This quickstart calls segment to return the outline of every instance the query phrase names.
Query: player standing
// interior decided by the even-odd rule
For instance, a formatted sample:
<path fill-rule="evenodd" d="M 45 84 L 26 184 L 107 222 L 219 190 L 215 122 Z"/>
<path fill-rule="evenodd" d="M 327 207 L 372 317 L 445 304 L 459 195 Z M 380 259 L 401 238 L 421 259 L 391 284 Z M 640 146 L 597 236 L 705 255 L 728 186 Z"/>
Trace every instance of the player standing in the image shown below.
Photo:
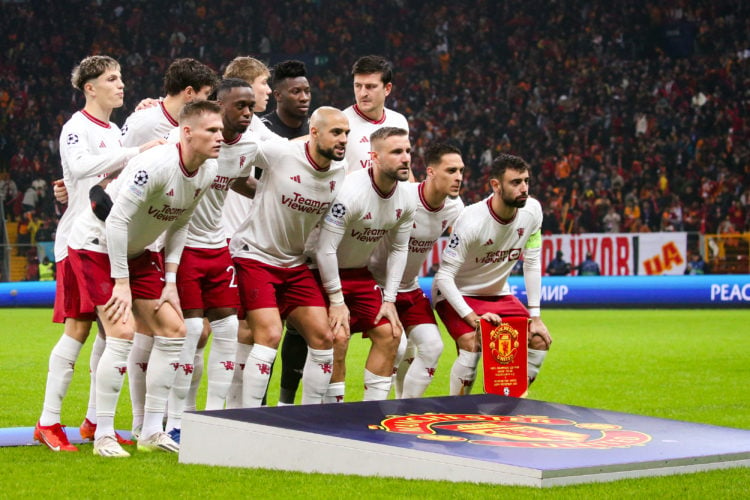
<path fill-rule="evenodd" d="M 536 378 L 552 340 L 540 316 L 541 278 L 541 238 L 542 210 L 538 200 L 529 197 L 530 166 L 522 159 L 508 154 L 501 154 L 493 161 L 490 176 L 491 196 L 466 208 L 456 223 L 448 245 L 443 252 L 441 265 L 433 281 L 433 298 L 436 309 L 451 336 L 455 339 L 459 352 L 450 374 L 450 395 L 469 394 L 475 380 L 480 351 L 475 332 L 481 318 L 498 326 L 504 316 L 530 317 L 528 352 L 528 371 L 530 382 Z M 511 293 L 507 280 L 515 263 L 524 254 L 524 279 L 526 287 L 528 309 Z"/>
<path fill-rule="evenodd" d="M 76 273 L 84 311 L 97 311 L 107 334 L 106 346 L 97 369 L 97 426 L 93 453 L 106 457 L 130 456 L 114 439 L 114 416 L 135 328 L 134 316 L 156 334 L 147 372 L 147 387 L 143 428 L 138 440 L 138 450 L 176 452 L 180 447 L 163 431 L 162 420 L 170 387 L 175 376 L 175 366 L 184 341 L 185 330 L 175 283 L 177 267 L 184 244 L 189 220 L 196 205 L 216 175 L 215 159 L 220 151 L 222 126 L 219 105 L 208 100 L 187 104 L 180 113 L 180 142 L 154 148 L 132 159 L 117 180 L 109 186 L 114 202 L 105 225 L 90 211 L 78 219 L 79 229 L 69 240 L 71 264 Z M 165 232 L 165 257 L 146 248 Z"/>
<path fill-rule="evenodd" d="M 398 289 L 407 259 L 409 237 L 417 201 L 402 181 L 407 180 L 410 172 L 411 149 L 407 130 L 393 127 L 382 127 L 372 134 L 370 141 L 373 150 L 371 167 L 348 175 L 340 194 L 326 216 L 322 225 L 315 255 L 323 286 L 329 298 L 329 321 L 336 335 L 334 371 L 325 401 L 344 401 L 345 356 L 351 332 L 366 332 L 372 343 L 365 368 L 365 400 L 385 400 L 391 387 L 391 375 L 402 331 L 395 304 Z M 387 250 L 387 271 L 382 292 L 367 267 L 370 258 L 378 243 L 387 236 L 390 244 Z"/>
<path fill-rule="evenodd" d="M 425 154 L 427 179 L 421 183 L 409 183 L 405 187 L 418 202 L 408 244 L 408 258 L 395 303 L 399 318 L 403 325 L 410 345 L 414 347 L 416 353 L 407 365 L 402 389 L 396 378 L 396 397 L 412 398 L 421 397 L 432 380 L 443 348 L 443 344 L 430 302 L 420 288 L 418 276 L 426 257 L 436 241 L 455 221 L 465 206 L 459 197 L 464 168 L 459 148 L 441 142 L 429 147 Z M 375 251 L 370 263 L 370 268 L 379 285 L 384 288 L 388 267 L 387 252 L 391 242 L 388 234 Z"/>
<path fill-rule="evenodd" d="M 238 321 L 236 316 L 239 300 L 234 267 L 221 221 L 223 204 L 233 179 L 249 176 L 258 146 L 244 133 L 251 122 L 255 103 L 252 87 L 242 79 L 223 79 L 217 90 L 217 102 L 221 105 L 223 125 L 223 143 L 218 160 L 218 171 L 208 191 L 198 204 L 188 226 L 187 237 L 177 274 L 177 287 L 185 320 L 186 336 L 169 401 L 166 428 L 171 438 L 179 444 L 180 438 L 181 420 L 193 375 L 193 362 L 204 325 L 203 317 L 207 318 L 214 336 L 208 362 L 207 410 L 223 409 L 227 392 L 233 376 L 236 352 Z"/>
<path fill-rule="evenodd" d="M 311 98 L 311 91 L 307 76 L 305 63 L 295 60 L 287 60 L 274 66 L 272 74 L 272 85 L 273 93 L 276 103 L 276 109 L 262 116 L 263 123 L 272 131 L 282 137 L 289 139 L 303 136 L 309 134 L 309 126 L 308 115 Z"/>
<path fill-rule="evenodd" d="M 64 183 L 67 188 L 68 206 L 59 223 L 54 250 L 57 269 L 57 281 L 53 321 L 65 323 L 64 333 L 51 352 L 42 414 L 35 427 L 34 438 L 55 451 L 77 451 L 76 447 L 70 444 L 60 422 L 61 407 L 73 375 L 73 370 L 83 344 L 88 337 L 95 314 L 82 312 L 75 279 L 68 257 L 68 236 L 72 233 L 76 218 L 89 208 L 89 189 L 110 173 L 120 170 L 135 155 L 159 143 L 153 141 L 138 147 L 123 148 L 121 142 L 121 130 L 109 120 L 113 109 L 123 106 L 124 90 L 119 64 L 113 58 L 106 56 L 91 56 L 84 59 L 73 70 L 71 80 L 72 86 L 82 92 L 86 101 L 82 110 L 75 113 L 63 126 L 60 138 L 60 149 Z M 90 401 L 88 413 L 83 425 L 95 419 L 95 405 Z"/>
<path fill-rule="evenodd" d="M 325 107 L 315 111 L 310 119 L 310 142 L 287 142 L 268 141 L 260 143 L 255 163 L 265 170 L 258 184 L 251 214 L 232 239 L 230 246 L 237 271 L 242 304 L 246 312 L 246 321 L 253 334 L 254 344 L 245 363 L 243 379 L 243 407 L 255 407 L 260 405 L 268 384 L 271 365 L 275 358 L 285 319 L 297 328 L 308 343 L 308 355 L 303 372 L 303 404 L 322 403 L 331 375 L 333 334 L 328 323 L 324 298 L 306 262 L 304 248 L 309 235 L 327 211 L 340 188 L 345 175 L 343 161 L 349 129 L 346 117 L 338 109 Z"/>

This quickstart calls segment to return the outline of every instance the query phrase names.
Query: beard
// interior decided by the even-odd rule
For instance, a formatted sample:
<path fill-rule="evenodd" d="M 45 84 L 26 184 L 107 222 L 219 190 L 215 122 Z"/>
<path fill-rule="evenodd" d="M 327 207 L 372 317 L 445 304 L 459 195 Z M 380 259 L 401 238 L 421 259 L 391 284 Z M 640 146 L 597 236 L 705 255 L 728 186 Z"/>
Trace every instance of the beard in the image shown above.
<path fill-rule="evenodd" d="M 323 148 L 319 145 L 316 145 L 316 149 L 317 153 L 326 158 L 333 161 L 341 161 L 344 157 L 344 153 L 339 154 L 335 151 L 333 147 L 327 148 Z"/>
<path fill-rule="evenodd" d="M 523 208 L 527 202 L 527 198 L 515 197 L 511 197 L 506 195 L 501 187 L 501 198 L 506 206 L 517 208 Z"/>

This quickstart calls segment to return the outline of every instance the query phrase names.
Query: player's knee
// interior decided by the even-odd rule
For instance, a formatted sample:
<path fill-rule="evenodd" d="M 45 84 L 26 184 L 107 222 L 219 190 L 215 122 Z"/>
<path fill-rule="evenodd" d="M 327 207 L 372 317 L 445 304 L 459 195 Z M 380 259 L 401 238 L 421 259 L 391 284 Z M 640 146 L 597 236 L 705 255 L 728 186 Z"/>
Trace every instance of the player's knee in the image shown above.
<path fill-rule="evenodd" d="M 529 337 L 528 344 L 529 349 L 540 350 L 546 351 L 550 348 L 546 341 L 544 337 L 540 334 L 536 333 L 532 333 Z"/>

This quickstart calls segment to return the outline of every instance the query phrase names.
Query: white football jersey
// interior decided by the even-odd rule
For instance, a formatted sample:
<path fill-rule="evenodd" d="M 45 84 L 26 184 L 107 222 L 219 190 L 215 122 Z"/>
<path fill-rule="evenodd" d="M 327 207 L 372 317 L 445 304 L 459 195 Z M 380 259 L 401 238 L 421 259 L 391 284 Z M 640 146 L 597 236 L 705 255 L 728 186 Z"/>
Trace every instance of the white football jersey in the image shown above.
<path fill-rule="evenodd" d="M 304 253 L 305 242 L 312 231 L 327 212 L 343 183 L 345 175 L 344 162 L 333 161 L 328 170 L 321 170 L 309 154 L 307 142 L 266 141 L 259 144 L 254 165 L 264 169 L 258 185 L 250 214 L 231 240 L 230 249 L 233 257 L 250 258 L 276 267 L 290 267 L 304 264 L 306 260 Z"/>
<path fill-rule="evenodd" d="M 408 122 L 404 115 L 392 110 L 385 108 L 381 119 L 376 121 L 371 120 L 361 113 L 356 104 L 346 108 L 343 112 L 349 121 L 350 130 L 347 143 L 345 160 L 347 164 L 347 174 L 369 168 L 371 164 L 371 150 L 370 137 L 373 132 L 384 127 L 396 127 L 409 130 Z"/>
<path fill-rule="evenodd" d="M 507 279 L 516 263 L 521 257 L 531 237 L 540 235 L 542 220 L 542 211 L 540 203 L 535 198 L 528 198 L 524 207 L 518 209 L 512 220 L 501 220 L 491 208 L 491 196 L 466 208 L 456 222 L 448 244 L 443 253 L 440 267 L 433 284 L 433 303 L 447 299 L 462 318 L 472 311 L 460 297 L 453 297 L 449 290 L 443 289 L 437 284 L 440 279 L 452 280 L 461 296 L 497 296 L 510 294 Z"/>
<path fill-rule="evenodd" d="M 135 146 L 139 147 L 148 142 L 159 138 L 167 139 L 172 131 L 178 126 L 177 118 L 171 116 L 164 106 L 163 102 L 159 101 L 158 105 L 133 112 L 127 119 L 122 130 L 124 146 Z"/>
<path fill-rule="evenodd" d="M 230 190 L 225 199 L 221 222 L 225 235 L 226 239 L 231 239 L 238 229 L 243 223 L 251 211 L 253 200 L 238 193 Z M 251 124 L 243 135 L 252 138 L 255 142 L 260 142 L 268 140 L 285 140 L 281 137 L 269 130 L 259 117 L 254 114 L 251 120 Z M 249 176 L 255 176 L 254 167 L 249 174 Z"/>
<path fill-rule="evenodd" d="M 179 145 L 165 144 L 150 149 L 132 159 L 118 178 L 109 185 L 107 190 L 114 203 L 105 225 L 90 210 L 80 220 L 80 228 L 71 236 L 70 247 L 109 253 L 112 278 L 128 277 L 127 259 L 138 255 L 167 230 L 166 262 L 178 263 L 184 245 L 188 222 L 196 206 L 215 178 L 218 167 L 215 159 L 209 159 L 196 171 L 189 175 L 182 162 Z"/>
<path fill-rule="evenodd" d="M 424 197 L 424 182 L 417 184 L 412 182 L 404 185 L 412 197 L 418 201 L 408 245 L 408 254 L 406 266 L 399 287 L 399 292 L 408 292 L 419 288 L 418 276 L 426 257 L 440 236 L 444 233 L 447 228 L 452 226 L 465 206 L 460 198 L 446 198 L 442 206 L 435 208 L 430 207 Z M 377 282 L 382 286 L 384 285 L 388 267 L 388 250 L 391 244 L 390 234 L 386 236 L 378 246 L 372 256 L 369 267 Z"/>
<path fill-rule="evenodd" d="M 196 208 L 188 227 L 186 246 L 201 248 L 219 248 L 227 246 L 227 240 L 224 229 L 221 224 L 223 206 L 232 182 L 237 178 L 249 176 L 252 172 L 254 162 L 258 147 L 256 142 L 251 139 L 249 134 L 241 134 L 232 142 L 222 144 L 218 161 L 218 172 L 209 189 Z"/>
<path fill-rule="evenodd" d="M 60 138 L 60 151 L 64 182 L 68 193 L 67 209 L 60 220 L 56 234 L 54 250 L 55 260 L 59 262 L 67 256 L 68 238 L 73 233 L 77 218 L 82 214 L 90 210 L 89 190 L 110 173 L 123 168 L 129 159 L 139 153 L 138 148 L 126 148 L 122 146 L 122 137 L 120 129 L 114 123 L 101 121 L 84 111 L 78 111 L 63 126 Z"/>

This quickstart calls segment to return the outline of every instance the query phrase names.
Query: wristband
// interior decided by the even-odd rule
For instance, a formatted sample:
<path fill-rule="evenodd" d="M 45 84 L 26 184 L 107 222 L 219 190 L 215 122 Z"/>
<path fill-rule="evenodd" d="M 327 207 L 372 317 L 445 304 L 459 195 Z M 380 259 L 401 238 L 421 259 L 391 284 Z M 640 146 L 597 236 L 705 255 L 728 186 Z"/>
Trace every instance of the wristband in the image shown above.
<path fill-rule="evenodd" d="M 342 290 L 338 290 L 338 291 L 328 294 L 330 305 L 335 306 L 344 305 L 345 301 L 344 300 L 344 296 Z"/>
<path fill-rule="evenodd" d="M 530 318 L 531 317 L 532 318 L 541 316 L 541 311 L 539 306 L 530 306 L 529 308 L 528 306 Z"/>
<path fill-rule="evenodd" d="M 176 283 L 176 273 L 174 272 L 166 272 L 165 275 L 165 279 L 166 283 Z"/>

